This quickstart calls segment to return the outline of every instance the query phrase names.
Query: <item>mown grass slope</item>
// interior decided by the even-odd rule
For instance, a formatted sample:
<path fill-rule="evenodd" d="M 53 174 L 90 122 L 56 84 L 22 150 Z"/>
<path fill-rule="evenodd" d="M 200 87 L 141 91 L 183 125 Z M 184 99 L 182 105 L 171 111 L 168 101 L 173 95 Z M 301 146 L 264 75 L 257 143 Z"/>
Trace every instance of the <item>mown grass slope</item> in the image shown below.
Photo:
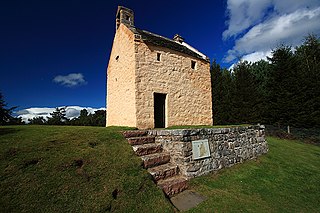
<path fill-rule="evenodd" d="M 269 150 L 268 154 L 260 157 L 255 161 L 248 161 L 243 164 L 232 167 L 211 175 L 196 178 L 191 181 L 193 189 L 206 196 L 208 199 L 189 212 L 320 212 L 320 147 L 291 140 L 284 140 L 268 137 Z"/>
<path fill-rule="evenodd" d="M 128 144 L 119 132 L 124 128 L 47 126 L 16 126 L 12 127 L 0 127 L 0 212 L 106 212 L 110 211 L 121 212 L 174 212 L 173 208 L 161 191 L 155 185 L 148 174 L 141 166 L 141 161 L 133 152 Z M 243 164 L 222 170 L 215 174 L 195 178 L 191 180 L 191 189 L 196 191 L 206 196 L 207 200 L 188 212 L 320 212 L 320 147 L 295 141 L 277 139 L 268 137 L 269 153 L 260 157 L 255 161 L 247 161 Z"/>
<path fill-rule="evenodd" d="M 140 159 L 136 157 L 129 145 L 119 132 L 122 128 L 84 127 L 56 126 L 11 126 L 7 127 L 0 127 L 0 181 L 1 186 L 0 193 L 0 212 L 103 212 L 107 211 L 128 212 L 172 212 L 173 208 L 161 191 L 155 185 L 146 171 L 142 169 Z"/>

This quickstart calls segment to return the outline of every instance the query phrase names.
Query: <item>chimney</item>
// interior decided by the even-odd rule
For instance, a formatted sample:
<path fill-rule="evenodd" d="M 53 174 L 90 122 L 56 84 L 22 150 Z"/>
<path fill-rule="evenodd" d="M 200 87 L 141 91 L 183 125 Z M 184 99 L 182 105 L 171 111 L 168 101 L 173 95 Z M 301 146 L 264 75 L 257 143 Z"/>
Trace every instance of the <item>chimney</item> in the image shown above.
<path fill-rule="evenodd" d="M 134 14 L 132 10 L 128 8 L 122 6 L 118 6 L 118 8 L 116 16 L 116 29 L 118 29 L 121 23 L 122 23 L 128 26 L 134 26 Z"/>
<path fill-rule="evenodd" d="M 184 38 L 182 37 L 178 34 L 176 34 L 173 39 L 175 41 L 181 43 L 184 41 Z"/>

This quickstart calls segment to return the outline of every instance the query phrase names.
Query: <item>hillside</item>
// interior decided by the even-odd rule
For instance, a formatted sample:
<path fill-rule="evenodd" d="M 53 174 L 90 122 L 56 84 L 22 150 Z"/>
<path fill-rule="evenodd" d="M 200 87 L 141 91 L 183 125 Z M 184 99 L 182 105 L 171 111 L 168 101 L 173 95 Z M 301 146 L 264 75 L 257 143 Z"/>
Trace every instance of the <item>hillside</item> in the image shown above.
<path fill-rule="evenodd" d="M 286 212 L 320 212 L 320 147 L 292 140 L 282 140 L 270 137 L 267 137 L 269 148 L 269 154 L 260 157 L 255 161 L 248 161 L 244 163 L 222 171 L 217 174 L 199 177 L 192 180 L 192 188 L 209 198 L 190 212 L 210 212 L 214 210 L 217 212 Z"/>
<path fill-rule="evenodd" d="M 104 212 L 108 211 L 125 212 L 174 212 L 173 207 L 163 194 L 155 185 L 146 171 L 142 169 L 140 159 L 134 154 L 129 145 L 119 132 L 126 128 L 81 127 L 59 126 L 9 126 L 0 128 L 0 174 L 1 178 L 0 201 L 0 212 L 37 212 L 41 211 L 50 212 Z M 248 161 L 243 164 L 219 171 L 219 173 L 193 179 L 190 184 L 192 189 L 206 196 L 207 200 L 189 212 L 320 212 L 319 201 L 320 203 L 320 147 L 295 141 L 281 140 L 268 138 L 270 152 L 255 161 Z"/>
<path fill-rule="evenodd" d="M 162 193 L 155 185 L 146 171 L 142 169 L 140 159 L 136 157 L 129 146 L 119 133 L 124 128 L 45 126 L 17 126 L 13 127 L 0 127 L 0 171 L 1 175 L 0 212 L 38 212 L 42 210 L 46 212 L 100 212 L 108 211 L 131 212 L 140 212 L 142 210 L 150 212 L 172 212 L 173 208 Z"/>

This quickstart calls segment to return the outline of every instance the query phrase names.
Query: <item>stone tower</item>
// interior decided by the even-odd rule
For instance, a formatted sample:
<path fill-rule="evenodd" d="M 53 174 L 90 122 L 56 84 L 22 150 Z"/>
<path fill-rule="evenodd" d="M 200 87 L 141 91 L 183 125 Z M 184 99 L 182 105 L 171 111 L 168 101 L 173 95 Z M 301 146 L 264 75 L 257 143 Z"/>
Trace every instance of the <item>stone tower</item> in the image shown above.
<path fill-rule="evenodd" d="M 182 125 L 212 125 L 212 102 L 211 93 L 210 62 L 209 58 L 185 42 L 183 38 L 179 35 L 175 35 L 173 40 L 138 28 L 134 26 L 134 15 L 133 11 L 119 5 L 116 16 L 116 30 L 107 70 L 107 126 L 129 126 L 144 129 Z"/>
<path fill-rule="evenodd" d="M 134 26 L 134 14 L 132 10 L 121 6 L 119 6 L 117 11 L 116 18 L 116 30 L 118 29 L 121 23 L 125 24 L 129 26 Z"/>

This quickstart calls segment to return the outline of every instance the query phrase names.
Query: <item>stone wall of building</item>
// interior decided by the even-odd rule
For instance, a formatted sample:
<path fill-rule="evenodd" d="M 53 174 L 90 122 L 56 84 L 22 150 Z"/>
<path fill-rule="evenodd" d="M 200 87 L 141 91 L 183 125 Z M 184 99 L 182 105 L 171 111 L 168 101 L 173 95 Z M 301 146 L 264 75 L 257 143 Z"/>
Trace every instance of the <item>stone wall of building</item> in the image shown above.
<path fill-rule="evenodd" d="M 155 127 L 154 113 L 156 112 L 157 127 L 181 125 L 212 125 L 212 102 L 211 91 L 210 62 L 207 57 L 183 41 L 181 36 L 175 35 L 174 40 L 139 29 L 134 26 L 134 19 L 133 10 L 120 6 L 117 11 L 116 18 L 116 32 L 110 57 L 107 72 L 107 126 L 124 126 L 137 127 L 140 129 L 151 129 Z M 156 93 L 156 107 L 154 107 L 154 97 Z M 163 102 L 165 96 L 165 108 Z"/>
<path fill-rule="evenodd" d="M 166 126 L 185 125 L 212 125 L 212 105 L 211 90 L 210 67 L 210 62 L 189 56 L 179 52 L 162 47 L 150 45 L 136 39 L 135 54 L 136 52 L 136 103 L 137 127 L 141 129 L 154 128 L 154 93 L 162 93 L 167 94 L 166 105 Z M 191 60 L 196 62 L 195 70 L 191 68 Z M 160 53 L 160 61 L 157 61 L 157 53 Z"/>
<path fill-rule="evenodd" d="M 148 134 L 156 137 L 156 142 L 162 144 L 164 150 L 170 153 L 171 158 L 171 162 L 177 164 L 179 167 L 181 174 L 189 178 L 203 175 L 215 171 L 219 170 L 225 167 L 229 167 L 249 159 L 254 159 L 263 154 L 268 153 L 268 145 L 265 139 L 265 133 L 264 126 L 260 125 L 256 125 L 254 126 L 219 128 L 191 129 L 175 130 L 149 130 Z M 192 141 L 202 140 L 206 140 L 207 138 L 210 151 L 210 156 L 203 158 L 197 160 L 193 159 L 193 154 Z"/>
<path fill-rule="evenodd" d="M 116 32 L 111 53 L 107 70 L 107 126 L 127 126 L 136 127 L 136 115 L 135 86 L 135 54 L 134 35 L 124 24 L 120 24 L 120 25 Z"/>

